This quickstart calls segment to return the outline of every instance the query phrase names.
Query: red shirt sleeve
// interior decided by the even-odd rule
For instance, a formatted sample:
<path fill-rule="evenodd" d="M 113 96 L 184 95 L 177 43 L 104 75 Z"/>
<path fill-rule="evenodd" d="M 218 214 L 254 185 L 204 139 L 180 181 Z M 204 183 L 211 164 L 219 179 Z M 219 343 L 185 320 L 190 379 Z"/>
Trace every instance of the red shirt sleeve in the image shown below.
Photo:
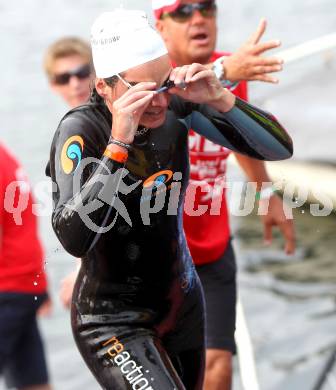
<path fill-rule="evenodd" d="M 2 233 L 4 214 L 4 203 L 5 185 L 4 172 L 3 167 L 5 167 L 5 162 L 4 162 L 2 145 L 0 143 L 0 241 L 2 238 Z M 1 247 L 1 241 L 0 243 L 0 249 Z"/>

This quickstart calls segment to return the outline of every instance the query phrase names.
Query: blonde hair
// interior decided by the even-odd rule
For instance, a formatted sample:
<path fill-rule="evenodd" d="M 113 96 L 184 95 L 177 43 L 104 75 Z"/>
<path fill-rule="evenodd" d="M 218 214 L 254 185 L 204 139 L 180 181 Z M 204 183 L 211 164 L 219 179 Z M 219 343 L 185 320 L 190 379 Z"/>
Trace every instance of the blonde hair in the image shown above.
<path fill-rule="evenodd" d="M 88 63 L 92 65 L 92 55 L 90 45 L 84 40 L 80 38 L 74 37 L 66 37 L 58 40 L 49 46 L 45 54 L 43 63 L 44 69 L 48 77 L 51 78 L 53 77 L 53 68 L 56 60 L 74 55 L 78 55 L 82 57 Z"/>

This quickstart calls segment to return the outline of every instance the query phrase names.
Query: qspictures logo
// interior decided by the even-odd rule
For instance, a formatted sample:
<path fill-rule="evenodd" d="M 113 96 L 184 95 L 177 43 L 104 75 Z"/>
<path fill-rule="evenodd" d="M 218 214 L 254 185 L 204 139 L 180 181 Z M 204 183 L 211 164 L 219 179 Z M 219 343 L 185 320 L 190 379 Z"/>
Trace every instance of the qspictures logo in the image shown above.
<path fill-rule="evenodd" d="M 144 369 L 143 366 L 139 366 L 131 357 L 130 353 L 126 351 L 123 344 L 114 336 L 103 344 L 104 347 L 109 346 L 109 347 L 106 353 L 115 365 L 120 368 L 120 370 L 123 376 L 132 387 L 133 390 L 155 390 L 155 388 L 149 385 L 149 381 L 146 377 L 145 379 L 144 370 L 147 375 L 150 371 Z M 151 380 L 155 380 L 152 377 Z"/>

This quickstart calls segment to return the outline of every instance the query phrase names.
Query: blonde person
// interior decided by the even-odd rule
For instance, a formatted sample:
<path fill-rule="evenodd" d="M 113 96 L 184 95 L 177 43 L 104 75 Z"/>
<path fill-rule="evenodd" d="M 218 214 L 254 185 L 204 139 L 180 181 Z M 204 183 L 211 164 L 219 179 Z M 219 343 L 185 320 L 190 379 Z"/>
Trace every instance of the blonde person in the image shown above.
<path fill-rule="evenodd" d="M 92 63 L 91 48 L 85 41 L 77 37 L 65 37 L 56 41 L 47 48 L 44 59 L 44 69 L 48 79 L 52 91 L 61 97 L 70 108 L 74 108 L 84 103 L 89 99 L 90 93 L 90 84 L 94 76 Z"/>
<path fill-rule="evenodd" d="M 45 72 L 51 89 L 54 93 L 61 97 L 70 108 L 74 108 L 87 102 L 89 98 L 94 74 L 92 60 L 91 47 L 85 40 L 78 37 L 68 36 L 59 39 L 52 43 L 47 49 L 44 57 L 43 66 Z M 60 295 L 60 299 L 65 307 L 69 309 L 71 300 L 74 283 L 77 276 L 78 268 L 65 277 L 61 282 Z"/>

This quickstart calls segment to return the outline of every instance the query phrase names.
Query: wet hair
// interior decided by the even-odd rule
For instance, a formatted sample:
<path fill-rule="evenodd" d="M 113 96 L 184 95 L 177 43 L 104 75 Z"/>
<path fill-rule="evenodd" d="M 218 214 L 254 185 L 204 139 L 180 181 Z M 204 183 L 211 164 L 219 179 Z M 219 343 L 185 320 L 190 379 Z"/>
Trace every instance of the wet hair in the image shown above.
<path fill-rule="evenodd" d="M 89 101 L 91 103 L 99 104 L 103 104 L 104 102 L 104 101 L 103 97 L 99 95 L 95 87 L 94 86 L 91 90 Z"/>
<path fill-rule="evenodd" d="M 104 79 L 104 80 L 108 86 L 112 87 L 113 88 L 114 88 L 116 84 L 119 80 L 120 79 L 116 76 L 111 76 L 113 77 L 105 78 Z"/>
<path fill-rule="evenodd" d="M 91 65 L 93 70 L 92 55 L 90 45 L 84 40 L 80 38 L 76 37 L 65 37 L 56 41 L 49 46 L 45 54 L 43 63 L 44 69 L 49 79 L 53 78 L 53 68 L 56 60 L 67 57 L 75 55 L 82 57 L 85 61 Z"/>
<path fill-rule="evenodd" d="M 94 85 L 94 80 L 91 84 L 90 88 L 91 92 L 90 97 L 90 102 L 93 103 L 103 103 L 104 101 L 103 97 L 100 96 L 96 89 Z M 115 76 L 115 75 L 108 78 L 103 78 L 103 79 L 108 86 L 112 88 L 114 88 L 119 80 L 118 76 Z M 119 75 L 123 77 L 123 73 L 119 73 L 121 74 Z"/>

